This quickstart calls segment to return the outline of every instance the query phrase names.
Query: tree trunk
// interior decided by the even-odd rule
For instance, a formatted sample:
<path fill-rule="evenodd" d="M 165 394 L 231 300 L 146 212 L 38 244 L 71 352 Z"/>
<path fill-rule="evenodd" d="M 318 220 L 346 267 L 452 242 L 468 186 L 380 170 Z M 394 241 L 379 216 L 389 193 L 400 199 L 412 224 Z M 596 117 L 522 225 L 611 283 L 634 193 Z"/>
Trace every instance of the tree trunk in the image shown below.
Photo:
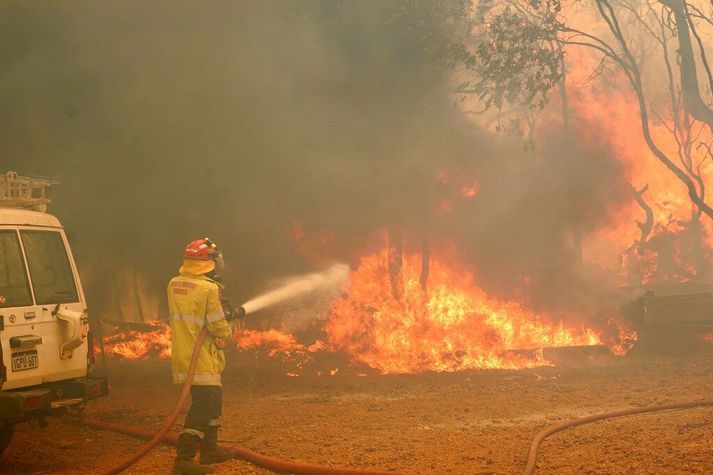
<path fill-rule="evenodd" d="M 639 241 L 640 244 L 644 244 L 647 241 L 650 234 L 653 229 L 654 221 L 654 214 L 652 209 L 648 203 L 644 200 L 643 195 L 648 189 L 648 183 L 641 190 L 637 190 L 631 185 L 629 185 L 634 198 L 645 213 L 646 219 L 644 222 L 637 221 L 637 226 L 639 227 L 641 234 Z"/>
<path fill-rule="evenodd" d="M 404 285 L 403 280 L 403 234 L 401 229 L 394 227 L 389 230 L 388 268 L 393 298 L 400 302 L 403 300 Z"/>
<path fill-rule="evenodd" d="M 648 147 L 659 161 L 677 177 L 687 188 L 689 197 L 698 208 L 709 217 L 713 219 L 713 208 L 704 201 L 704 197 L 699 194 L 695 184 L 687 172 L 679 168 L 657 145 L 653 139 L 649 126 L 649 115 L 641 78 L 637 63 L 629 50 L 612 8 L 608 0 L 596 0 L 601 15 L 607 23 L 618 44 L 623 49 L 622 57 L 613 56 L 612 59 L 619 62 L 627 76 L 635 93 L 639 105 L 641 126 L 643 135 Z M 658 0 L 665 4 L 676 4 L 678 0 Z M 688 42 L 690 47 L 690 37 Z"/>
<path fill-rule="evenodd" d="M 428 238 L 424 233 L 422 244 L 421 261 L 420 285 L 424 293 L 428 291 L 428 280 L 430 272 L 430 246 Z"/>
<path fill-rule="evenodd" d="M 690 246 L 692 254 L 691 259 L 693 265 L 697 276 L 705 275 L 708 271 L 704 248 L 704 233 L 701 226 L 700 217 L 701 216 L 697 209 L 693 208 L 690 226 Z"/>
<path fill-rule="evenodd" d="M 676 23 L 677 35 L 679 43 L 679 47 L 678 51 L 681 59 L 680 69 L 681 81 L 681 86 L 685 107 L 692 116 L 708 125 L 713 132 L 713 109 L 708 108 L 702 99 L 700 93 L 695 60 L 688 23 L 688 15 L 686 14 L 685 3 L 681 0 L 658 0 L 673 11 Z"/>
<path fill-rule="evenodd" d="M 133 282 L 135 301 L 136 314 L 138 317 L 140 322 L 144 322 L 145 320 L 142 306 L 141 295 L 139 284 L 138 272 L 135 267 L 132 274 L 133 276 Z"/>
<path fill-rule="evenodd" d="M 568 96 L 566 88 L 566 73 L 564 57 L 562 55 L 561 64 L 562 75 L 559 82 L 559 86 L 562 110 L 563 133 L 568 149 L 571 142 L 570 114 Z M 583 258 L 582 245 L 582 235 L 581 228 L 576 222 L 572 228 L 572 243 L 573 247 L 574 263 L 578 270 L 581 268 Z M 570 182 L 571 192 L 573 198 L 576 191 L 577 183 Z"/>

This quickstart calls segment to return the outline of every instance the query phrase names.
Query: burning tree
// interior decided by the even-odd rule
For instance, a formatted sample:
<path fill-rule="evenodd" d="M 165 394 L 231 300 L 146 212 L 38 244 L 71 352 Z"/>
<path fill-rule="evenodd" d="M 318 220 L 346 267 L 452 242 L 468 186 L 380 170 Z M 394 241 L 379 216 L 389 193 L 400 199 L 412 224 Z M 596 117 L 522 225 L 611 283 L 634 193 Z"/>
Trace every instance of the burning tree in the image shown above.
<path fill-rule="evenodd" d="M 357 362 L 364 363 L 385 373 L 398 373 L 428 371 L 452 371 L 473 368 L 525 368 L 549 364 L 537 348 L 600 344 L 604 341 L 601 332 L 576 324 L 567 324 L 548 315 L 535 316 L 533 312 L 515 301 L 507 301 L 489 296 L 478 284 L 472 270 L 465 266 L 447 263 L 443 258 L 431 256 L 429 293 L 424 292 L 420 284 L 421 258 L 417 253 L 404 252 L 401 268 L 403 287 L 397 295 L 392 290 L 390 273 L 391 251 L 388 247 L 379 252 L 363 257 L 352 274 L 349 291 L 334 303 L 325 325 L 327 340 L 332 348 L 346 352 Z"/>
<path fill-rule="evenodd" d="M 683 279 L 708 271 L 703 249 L 706 245 L 704 234 L 712 229 L 709 221 L 702 231 L 699 219 L 702 213 L 713 219 L 713 210 L 706 200 L 707 167 L 711 158 L 711 93 L 713 82 L 699 24 L 713 25 L 711 5 L 676 0 L 635 2 L 600 0 L 581 2 L 510 0 L 504 2 L 480 2 L 476 11 L 480 21 L 470 61 L 464 64 L 471 74 L 457 89 L 457 93 L 474 95 L 485 111 L 495 108 L 497 117 L 509 118 L 502 129 L 519 131 L 522 117 L 526 118 L 529 146 L 533 144 L 535 112 L 543 111 L 550 101 L 549 92 L 557 86 L 560 91 L 564 133 L 569 136 L 570 112 L 565 81 L 569 63 L 575 62 L 578 69 L 590 66 L 590 80 L 608 81 L 614 88 L 622 79 L 629 83 L 639 114 L 641 132 L 649 152 L 684 186 L 693 208 L 687 218 L 668 211 L 670 201 L 658 194 L 653 208 L 647 201 L 648 183 L 644 182 L 636 189 L 632 187 L 632 196 L 646 214 L 646 220 L 638 224 L 642 234 L 624 253 L 628 262 L 636 261 L 663 241 L 664 230 L 683 229 L 691 236 L 688 245 L 693 249 L 692 268 L 685 271 Z M 663 86 L 641 72 L 653 69 L 652 55 L 657 49 L 666 81 Z M 701 64 L 707 79 L 706 99 L 701 95 L 696 63 Z M 698 60 L 694 52 L 691 36 L 697 40 Z M 584 57 L 577 47 L 589 52 Z M 679 49 L 673 51 L 676 37 Z"/>
<path fill-rule="evenodd" d="M 571 227 L 574 242 L 607 216 L 596 207 L 622 199 L 616 163 L 594 180 L 577 180 L 580 169 L 570 170 L 575 139 L 560 146 L 557 163 L 545 172 L 532 154 L 523 170 L 510 171 L 498 155 L 509 155 L 514 147 L 501 149 L 453 107 L 444 91 L 451 86 L 453 67 L 462 64 L 477 77 L 458 90 L 480 96 L 486 110 L 514 105 L 527 108 L 528 148 L 535 148 L 534 121 L 547 106 L 549 90 L 560 85 L 563 129 L 567 132 L 571 114 L 566 91 L 565 47 L 557 2 L 525 3 L 482 2 L 476 11 L 476 56 L 467 49 L 471 2 L 465 1 L 333 2 L 294 5 L 286 23 L 311 32 L 305 44 L 319 53 L 315 58 L 280 53 L 280 74 L 292 67 L 289 56 L 300 57 L 310 67 L 304 82 L 288 88 L 290 94 L 276 101 L 279 119 L 269 114 L 269 132 L 280 134 L 264 156 L 259 153 L 240 163 L 247 178 L 238 180 L 230 160 L 207 161 L 200 170 L 227 178 L 214 189 L 216 211 L 208 215 L 189 200 L 180 201 L 181 223 L 224 230 L 217 237 L 245 280 L 263 283 L 266 274 L 300 262 L 282 248 L 261 261 L 259 251 L 281 222 L 299 223 L 292 235 L 303 255 L 315 260 L 350 257 L 356 265 L 351 285 L 325 316 L 322 333 L 330 349 L 344 350 L 355 360 L 389 372 L 399 372 L 492 367 L 521 368 L 548 363 L 534 350 L 545 346 L 592 345 L 609 341 L 601 326 L 586 320 L 590 308 L 582 307 L 578 313 L 550 312 L 556 293 L 547 301 L 516 293 L 510 287 L 529 287 L 556 279 L 559 290 L 568 287 L 578 293 L 572 263 L 581 260 L 581 252 L 562 252 L 561 222 Z M 389 238 L 376 249 L 363 250 L 372 234 L 384 228 Z M 496 118 L 499 129 L 517 130 L 514 110 Z M 239 345 L 266 345 L 268 335 L 245 333 Z M 315 245 L 304 245 L 315 228 L 331 237 L 315 240 Z M 280 333 L 282 344 L 294 353 L 300 344 Z M 329 101 L 310 103 L 316 84 Z M 262 202 L 259 219 L 249 214 L 255 196 Z M 239 220 L 226 223 L 225 216 L 234 216 L 236 203 L 242 203 Z M 522 72 L 525 82 L 508 78 L 513 67 Z M 297 118 L 281 116 L 291 105 L 300 111 Z M 456 259 L 448 255 L 451 243 L 462 251 Z M 326 68 L 323 56 L 341 55 Z M 490 268 L 483 271 L 477 259 L 488 260 Z M 338 71 L 336 77 L 319 78 L 326 71 Z M 497 246 L 482 246 L 483 235 Z M 264 203 L 271 203 L 275 212 L 265 213 Z M 314 46 L 329 43 L 328 53 Z M 546 275 L 536 265 L 547 263 Z M 562 185 L 558 173 L 571 181 Z M 139 279 L 127 280 L 139 289 Z"/>

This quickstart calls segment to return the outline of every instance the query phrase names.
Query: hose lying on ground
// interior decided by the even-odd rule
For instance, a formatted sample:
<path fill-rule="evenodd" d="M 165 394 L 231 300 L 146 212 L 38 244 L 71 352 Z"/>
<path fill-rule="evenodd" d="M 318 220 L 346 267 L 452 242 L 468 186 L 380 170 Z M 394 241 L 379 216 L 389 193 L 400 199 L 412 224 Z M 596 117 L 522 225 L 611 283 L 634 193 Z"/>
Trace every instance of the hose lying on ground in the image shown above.
<path fill-rule="evenodd" d="M 165 421 L 161 429 L 150 437 L 150 441 L 138 450 L 127 457 L 117 466 L 104 473 L 104 475 L 114 475 L 123 471 L 135 463 L 146 455 L 151 450 L 160 443 L 174 424 L 186 404 L 195 372 L 202 344 L 208 334 L 207 328 L 203 328 L 195 344 L 189 365 L 187 376 L 180 395 L 179 401 L 174 410 Z M 89 425 L 90 420 L 82 420 L 85 424 Z"/>
<path fill-rule="evenodd" d="M 104 473 L 104 475 L 113 475 L 118 474 L 137 462 L 162 441 L 176 444 L 179 436 L 169 432 L 186 404 L 195 372 L 202 343 L 209 333 L 205 327 L 201 332 L 194 347 L 187 374 L 178 403 L 173 411 L 165 421 L 161 429 L 156 433 L 120 424 L 105 422 L 87 418 L 77 419 L 77 421 L 94 428 L 106 429 L 145 439 L 150 439 L 148 443 L 124 459 L 120 464 Z M 218 444 L 222 448 L 232 451 L 236 457 L 272 471 L 280 473 L 289 473 L 309 475 L 399 475 L 394 472 L 383 472 L 341 468 L 334 468 L 288 462 L 266 456 L 241 447 L 237 447 L 225 444 Z"/>
<path fill-rule="evenodd" d="M 385 472 L 343 468 L 336 468 L 283 461 L 257 453 L 245 448 L 233 446 L 226 444 L 217 444 L 224 449 L 231 450 L 238 458 L 252 463 L 260 467 L 279 473 L 288 473 L 304 475 L 400 475 L 395 472 Z M 154 436 L 154 432 L 144 430 L 124 425 L 88 419 L 83 419 L 81 422 L 89 426 L 101 429 L 107 429 L 133 436 L 147 439 Z M 172 433 L 164 435 L 162 441 L 177 444 L 178 434 Z"/>
<path fill-rule="evenodd" d="M 535 470 L 537 456 L 539 447 L 546 437 L 562 430 L 584 424 L 606 419 L 631 415 L 669 410 L 693 408 L 704 406 L 713 406 L 713 400 L 707 400 L 693 401 L 682 403 L 671 403 L 653 406 L 641 407 L 612 411 L 569 420 L 549 427 L 537 434 L 532 443 L 529 453 L 527 465 L 524 471 L 524 475 L 532 475 Z"/>

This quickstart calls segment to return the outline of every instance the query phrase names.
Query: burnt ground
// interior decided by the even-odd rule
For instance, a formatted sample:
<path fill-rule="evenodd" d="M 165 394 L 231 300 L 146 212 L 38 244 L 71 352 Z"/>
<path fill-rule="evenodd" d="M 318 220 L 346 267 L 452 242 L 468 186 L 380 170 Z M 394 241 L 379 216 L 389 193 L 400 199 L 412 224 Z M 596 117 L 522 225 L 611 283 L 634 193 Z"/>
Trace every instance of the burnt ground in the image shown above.
<path fill-rule="evenodd" d="M 256 355 L 231 353 L 225 377 L 222 439 L 274 457 L 314 464 L 419 473 L 486 474 L 522 473 L 532 438 L 546 426 L 563 420 L 609 410 L 713 397 L 713 350 L 705 348 L 684 356 L 636 354 L 618 358 L 595 352 L 565 352 L 559 366 L 519 371 L 469 371 L 447 374 L 379 375 L 335 361 L 322 362 L 324 368 L 341 366 L 337 374 L 317 376 L 315 364 L 298 377 L 285 376 L 285 365 Z M 555 434 L 545 441 L 539 456 L 538 473 L 710 473 L 713 468 L 713 407 L 635 416 L 594 423 Z M 139 447 L 140 442 L 123 435 L 73 425 L 54 417 L 45 429 L 34 429 L 26 423 L 18 427 L 10 455 L 0 467 L 1 473 L 101 473 Z M 180 389 L 170 384 L 170 362 L 152 358 L 138 361 L 109 360 L 108 370 L 113 381 L 111 396 L 91 403 L 85 412 L 88 416 L 157 430 L 177 399 Z M 161 445 L 126 473 L 170 473 L 173 449 Z M 216 473 L 264 474 L 268 472 L 241 461 L 230 461 L 216 467 Z"/>

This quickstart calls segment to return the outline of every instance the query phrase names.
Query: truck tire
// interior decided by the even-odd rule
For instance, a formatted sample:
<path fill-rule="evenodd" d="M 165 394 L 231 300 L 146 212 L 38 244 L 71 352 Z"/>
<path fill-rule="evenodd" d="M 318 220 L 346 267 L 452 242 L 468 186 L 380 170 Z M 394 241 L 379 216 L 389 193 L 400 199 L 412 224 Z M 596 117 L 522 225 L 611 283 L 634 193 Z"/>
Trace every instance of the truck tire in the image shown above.
<path fill-rule="evenodd" d="M 4 460 L 8 456 L 9 452 L 10 445 L 14 431 L 14 424 L 6 422 L 0 422 L 0 461 Z"/>

